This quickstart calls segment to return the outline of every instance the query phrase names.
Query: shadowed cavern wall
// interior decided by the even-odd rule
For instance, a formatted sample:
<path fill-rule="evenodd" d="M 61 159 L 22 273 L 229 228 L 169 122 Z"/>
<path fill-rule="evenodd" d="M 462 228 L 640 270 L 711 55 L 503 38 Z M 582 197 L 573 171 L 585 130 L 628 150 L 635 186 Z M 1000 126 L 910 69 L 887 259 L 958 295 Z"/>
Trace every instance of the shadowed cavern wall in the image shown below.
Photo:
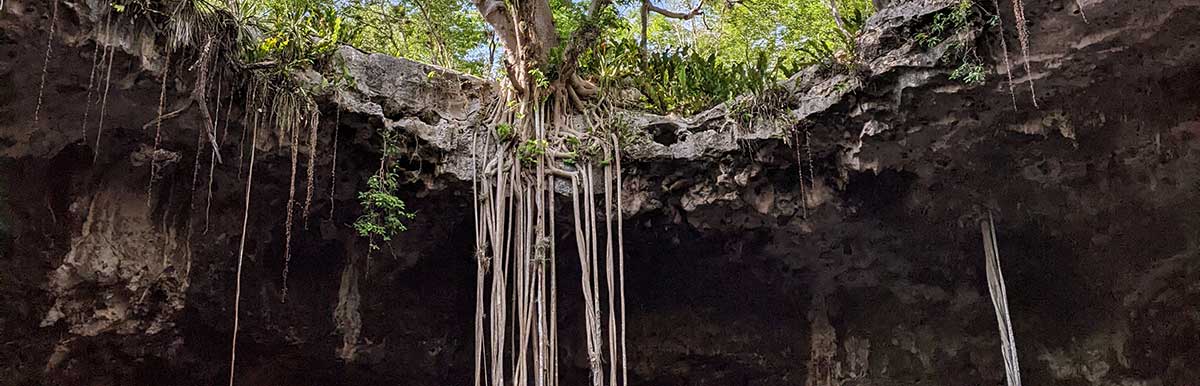
<path fill-rule="evenodd" d="M 744 131 L 723 126 L 724 106 L 686 119 L 630 112 L 632 123 L 659 134 L 627 153 L 625 201 L 631 379 L 634 385 L 1000 385 L 1004 375 L 996 326 L 985 281 L 978 217 L 985 207 L 994 211 L 1023 376 L 1030 385 L 1187 385 L 1200 378 L 1200 256 L 1200 48 L 1200 4 L 1193 1 L 1079 1 L 1088 15 L 1084 24 L 1074 1 L 1027 1 L 1033 75 L 1018 71 L 1014 109 L 992 29 L 974 40 L 999 68 L 983 86 L 967 86 L 951 80 L 938 48 L 925 50 L 904 37 L 954 1 L 898 1 L 875 16 L 861 40 L 864 58 L 857 73 L 805 71 L 787 82 L 788 112 L 803 122 L 813 139 L 809 195 L 801 196 L 794 154 L 766 123 Z M 151 187 L 147 160 L 154 134 L 141 129 L 156 113 L 162 69 L 159 37 L 118 24 L 116 33 L 97 37 L 102 2 L 61 2 L 42 108 L 34 120 L 51 2 L 7 0 L 0 16 L 0 353 L 0 383 L 19 385 L 208 385 L 226 381 L 234 281 L 248 162 L 244 96 L 234 82 L 223 82 L 221 151 L 227 163 L 213 167 L 210 205 L 207 153 L 195 143 L 201 120 L 195 111 L 164 125 L 163 149 L 176 158 Z M 296 221 L 286 303 L 281 302 L 284 230 L 290 159 L 274 129 L 259 135 L 243 283 L 238 385 L 464 385 L 470 383 L 474 294 L 469 137 L 490 87 L 479 79 L 447 72 L 430 80 L 432 67 L 346 48 L 339 51 L 358 82 L 348 90 L 322 96 L 314 208 L 308 221 Z M 374 130 L 404 132 L 408 178 L 401 195 L 418 215 L 395 242 L 373 256 L 347 225 L 359 214 L 355 196 L 378 161 Z M 577 267 L 566 263 L 559 272 L 564 384 L 583 384 L 586 364 L 580 330 Z M 99 89 L 88 90 L 95 49 L 115 46 L 103 131 L 99 133 Z M 185 99 L 195 75 L 177 69 L 168 73 L 168 104 Z M 1033 78 L 1041 107 L 1033 108 L 1026 83 Z M 559 248 L 574 241 L 560 234 Z"/>

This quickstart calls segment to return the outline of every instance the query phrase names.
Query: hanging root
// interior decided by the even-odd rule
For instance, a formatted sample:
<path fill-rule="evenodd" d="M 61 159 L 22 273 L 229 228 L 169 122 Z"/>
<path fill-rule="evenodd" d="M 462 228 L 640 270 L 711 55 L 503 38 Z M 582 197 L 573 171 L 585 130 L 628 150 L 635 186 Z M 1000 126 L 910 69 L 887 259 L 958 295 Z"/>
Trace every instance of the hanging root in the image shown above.
<path fill-rule="evenodd" d="M 1018 34 L 1021 52 L 1023 59 L 1023 65 L 1029 80 L 1032 102 L 1036 109 L 1038 106 L 1032 71 L 1029 61 L 1028 44 L 1029 35 L 1025 16 L 1023 0 L 1013 0 L 1013 10 L 1016 22 L 1016 27 Z"/>
<path fill-rule="evenodd" d="M 619 137 L 594 124 L 608 121 L 589 110 L 581 114 L 588 127 L 571 127 L 579 121 L 566 118 L 565 109 L 576 104 L 566 87 L 544 99 L 538 94 L 548 90 L 535 89 L 530 96 L 509 90 L 500 96 L 490 111 L 489 131 L 472 138 L 472 151 L 475 170 L 473 181 L 477 269 L 476 274 L 475 385 L 555 386 L 559 384 L 558 345 L 555 227 L 555 184 L 563 183 L 569 190 L 583 301 L 585 340 L 592 386 L 613 386 L 626 384 L 624 265 L 620 188 Z M 604 226 L 598 226 L 600 215 L 604 215 Z M 603 185 L 603 192 L 593 191 Z"/>
<path fill-rule="evenodd" d="M 249 87 L 248 95 L 245 101 L 245 106 L 243 110 L 244 119 L 248 121 L 252 119 L 253 123 L 247 122 L 247 124 L 257 125 L 259 117 L 259 112 L 261 109 L 261 104 L 258 100 L 258 92 L 261 85 L 254 84 Z M 240 133 L 238 163 L 238 178 L 242 178 L 243 166 L 245 162 L 245 148 L 246 130 L 243 129 Z M 252 118 L 244 117 L 250 114 L 254 111 Z"/>
<path fill-rule="evenodd" d="M 214 171 L 215 167 L 216 153 L 212 152 L 210 158 L 210 165 L 208 173 L 206 203 L 204 221 L 204 228 L 201 234 L 207 234 L 209 227 L 210 214 L 212 199 L 212 192 Z"/>
<path fill-rule="evenodd" d="M 215 156 L 217 163 L 223 164 L 223 160 L 219 153 L 220 149 L 214 132 L 215 128 L 214 120 L 208 108 L 207 95 L 207 88 L 209 71 L 212 67 L 210 63 L 213 55 L 214 38 L 209 35 L 202 48 L 199 58 L 193 67 L 198 69 L 195 85 L 187 103 L 182 107 L 165 114 L 160 114 L 154 119 L 143 126 L 143 130 L 147 130 L 151 125 L 160 125 L 163 121 L 177 117 L 189 109 L 193 104 L 197 105 L 204 122 L 203 126 Z M 111 56 L 109 66 L 111 72 Z"/>
<path fill-rule="evenodd" d="M 249 207 L 251 202 L 251 192 L 255 157 L 255 153 L 254 139 L 257 138 L 258 126 L 257 113 L 255 113 L 255 124 L 253 124 L 253 133 L 251 136 L 251 145 L 249 169 L 246 185 L 244 210 L 243 217 L 242 234 L 239 246 L 235 284 L 235 302 L 229 376 L 229 386 L 234 386 L 234 379 L 236 359 L 236 350 L 239 322 L 239 315 L 242 269 L 246 242 Z"/>
<path fill-rule="evenodd" d="M 1015 91 L 1015 84 L 1013 78 L 1013 72 L 1010 60 L 1010 57 L 1005 36 L 1005 32 L 1002 18 L 998 17 L 999 39 L 1003 56 L 1006 75 L 1011 98 L 1014 110 L 1018 110 Z M 993 0 L 993 5 L 998 13 L 1000 8 L 998 0 Z"/>
<path fill-rule="evenodd" d="M 475 257 L 477 261 L 476 292 L 476 302 L 474 359 L 474 386 L 483 386 L 483 371 L 485 358 L 483 349 L 485 337 L 484 320 L 484 290 L 486 275 L 490 267 L 485 248 L 486 239 L 485 235 L 486 231 L 482 226 L 480 207 L 479 179 L 478 142 L 479 137 L 478 133 L 472 133 L 472 201 L 476 250 Z M 331 195 L 330 199 L 331 207 L 330 219 L 333 219 L 333 195 L 331 186 Z M 336 148 L 337 131 L 336 126 L 334 131 L 335 143 L 334 150 L 336 155 Z M 336 178 L 330 177 L 335 182 L 330 185 L 336 185 Z M 335 155 L 334 169 L 336 173 L 336 157 Z"/>
<path fill-rule="evenodd" d="M 811 142 L 810 132 L 808 127 L 798 128 L 794 126 L 792 129 L 791 144 L 796 161 L 798 172 L 801 199 L 800 199 L 802 219 L 808 220 L 808 201 L 810 192 L 816 179 L 813 165 L 810 142 Z"/>
<path fill-rule="evenodd" d="M 335 111 L 335 120 L 334 129 L 332 134 L 333 138 L 333 151 L 331 163 L 330 184 L 329 201 L 330 205 L 329 214 L 329 218 L 332 222 L 334 215 L 335 191 L 337 183 L 336 174 L 338 142 L 338 131 L 340 123 L 340 109 Z"/>
<path fill-rule="evenodd" d="M 49 26 L 43 65 L 42 68 L 39 88 L 34 115 L 34 122 L 38 123 L 40 111 L 42 105 L 44 92 L 48 70 L 48 65 L 51 55 L 53 38 L 55 30 L 59 6 L 59 0 L 51 0 L 52 4 L 52 13 Z M 0 10 L 2 10 L 3 1 L 0 1 Z"/>
<path fill-rule="evenodd" d="M 294 125 L 289 128 L 291 135 L 291 172 L 289 182 L 289 193 L 286 210 L 285 233 L 285 262 L 282 274 L 282 286 L 281 301 L 286 303 L 288 294 L 288 278 L 291 254 L 290 253 L 295 203 L 297 164 L 299 143 L 298 142 L 298 128 Z"/>
<path fill-rule="evenodd" d="M 989 291 L 993 304 L 997 319 L 1002 347 L 1002 354 L 1005 364 L 1007 386 L 1021 386 L 1021 381 L 1015 339 L 1007 304 L 1007 294 L 1000 264 L 998 246 L 993 218 L 989 210 L 986 219 L 980 222 L 982 237 L 984 241 L 984 248 L 986 264 L 986 271 Z"/>
<path fill-rule="evenodd" d="M 808 167 L 809 185 L 809 189 L 805 192 L 809 192 L 802 198 L 806 209 L 808 205 L 809 195 L 815 187 L 814 184 L 816 180 L 815 171 L 813 163 L 811 145 L 811 131 L 807 126 L 804 131 L 804 152 L 806 163 Z"/>
<path fill-rule="evenodd" d="M 92 57 L 93 61 L 91 68 L 85 100 L 85 112 L 81 124 L 81 135 L 86 138 L 87 124 L 92 104 L 92 97 L 95 86 L 95 79 L 98 68 L 103 61 L 100 59 L 103 54 L 101 50 L 100 35 L 95 36 L 95 44 Z M 109 18 L 111 15 L 110 13 L 106 15 L 104 25 L 106 29 L 109 24 Z"/>
<path fill-rule="evenodd" d="M 308 217 L 310 213 L 314 188 L 315 162 L 317 146 L 317 131 L 319 119 L 316 109 L 314 109 L 309 119 L 308 156 L 306 172 L 306 191 L 302 216 L 302 221 L 306 230 L 308 225 Z"/>
<path fill-rule="evenodd" d="M 206 202 L 204 218 L 204 228 L 201 234 L 207 234 L 209 227 L 210 215 L 212 199 L 212 195 L 213 179 L 217 153 L 216 151 L 211 153 L 208 175 L 206 194 Z M 216 99 L 217 103 L 216 111 L 217 117 L 213 124 L 212 131 L 215 132 L 217 123 L 215 123 L 220 121 L 220 109 L 219 111 L 221 97 L 222 83 L 219 79 Z M 226 122 L 228 122 L 228 116 L 226 116 Z"/>
<path fill-rule="evenodd" d="M 107 57 L 108 61 L 104 90 L 101 105 L 100 117 L 96 139 L 95 146 L 93 150 L 94 155 L 93 160 L 93 164 L 97 163 L 100 153 L 100 148 L 107 105 L 107 101 L 111 84 L 111 74 L 115 50 L 115 46 L 110 44 Z M 109 28 L 111 31 L 111 26 Z"/>
<path fill-rule="evenodd" d="M 160 88 L 160 98 L 158 108 L 158 115 L 162 115 L 165 107 L 165 98 L 170 69 L 171 50 L 166 51 L 164 62 L 164 70 Z M 150 164 L 150 174 L 146 189 L 147 201 L 147 207 L 151 205 L 154 184 L 158 177 L 159 169 L 159 165 L 157 157 L 152 157 Z M 152 154 L 157 154 L 161 144 L 161 121 L 156 127 Z"/>
<path fill-rule="evenodd" d="M 802 219 L 807 220 L 808 212 L 807 197 L 808 197 L 804 166 L 802 155 L 800 137 L 798 130 L 793 130 L 792 141 L 792 145 L 798 170 L 801 199 L 800 201 L 802 210 Z"/>
<path fill-rule="evenodd" d="M 229 101 L 227 105 L 226 113 L 225 117 L 224 124 L 222 131 L 219 137 L 220 142 L 223 143 L 228 140 L 228 130 L 230 125 L 232 109 L 233 104 L 235 99 L 232 94 L 233 90 L 230 90 L 231 94 L 228 99 Z M 219 108 L 219 102 L 218 104 L 218 110 Z"/>
<path fill-rule="evenodd" d="M 189 216 L 195 209 L 195 203 L 196 201 L 194 197 L 196 189 L 198 184 L 201 161 L 201 156 L 204 152 L 203 141 L 203 133 L 197 130 L 197 144 L 196 151 L 193 163 L 193 177 L 191 183 L 191 189 L 190 193 L 192 198 L 189 209 Z"/>
<path fill-rule="evenodd" d="M 622 184 L 621 150 L 618 138 L 614 133 L 613 137 L 615 164 L 616 190 L 617 232 L 619 297 L 620 313 L 620 328 L 621 376 L 622 384 L 628 385 L 628 374 L 626 342 L 626 303 L 624 279 L 624 260 L 623 223 Z"/>

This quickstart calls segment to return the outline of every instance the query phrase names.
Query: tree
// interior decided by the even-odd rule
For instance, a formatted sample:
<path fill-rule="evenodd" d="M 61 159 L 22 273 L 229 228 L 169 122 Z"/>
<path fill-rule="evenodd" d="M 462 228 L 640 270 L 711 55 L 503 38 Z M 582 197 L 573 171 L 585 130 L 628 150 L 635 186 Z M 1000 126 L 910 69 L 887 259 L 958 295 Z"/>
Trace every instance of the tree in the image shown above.
<path fill-rule="evenodd" d="M 620 141 L 611 117 L 606 113 L 603 96 L 594 101 L 583 101 L 597 96 L 598 87 L 578 76 L 579 58 L 601 35 L 601 18 L 612 0 L 593 0 L 576 28 L 563 43 L 548 0 L 509 2 L 502 0 L 473 0 L 474 4 L 506 49 L 507 86 L 503 86 L 493 107 L 484 138 L 472 141 L 483 148 L 475 183 L 477 260 L 476 385 L 558 385 L 556 250 L 555 246 L 556 187 L 561 181 L 570 187 L 576 245 L 580 265 L 587 352 L 593 386 L 626 384 L 624 329 L 623 247 L 620 195 Z M 605 226 L 597 233 L 599 213 L 603 213 Z M 605 188 L 601 194 L 593 191 L 598 184 Z M 602 197 L 603 208 L 597 208 L 597 197 Z"/>
<path fill-rule="evenodd" d="M 595 86 L 581 79 L 577 73 L 579 56 L 600 38 L 602 14 L 613 5 L 613 0 L 592 0 L 587 8 L 585 19 L 574 29 L 564 47 L 560 47 L 561 41 L 553 14 L 550 0 L 535 0 L 510 3 L 505 0 L 472 0 L 475 6 L 507 50 L 506 59 L 506 72 L 514 87 L 520 92 L 527 92 L 533 85 L 533 80 L 528 75 L 531 71 L 544 72 L 551 52 L 561 49 L 562 56 L 556 69 L 551 69 L 557 76 L 553 85 L 553 92 L 573 92 L 581 96 L 594 94 Z M 648 17 L 651 12 L 672 19 L 689 20 L 701 14 L 705 1 L 689 11 L 681 12 L 669 10 L 654 4 L 649 0 L 641 0 L 641 49 L 646 50 Z"/>
<path fill-rule="evenodd" d="M 477 258 L 476 385 L 557 385 L 556 248 L 555 216 L 560 212 L 554 202 L 560 186 L 570 191 L 570 209 L 580 267 L 586 347 L 593 386 L 627 384 L 624 323 L 623 249 L 621 187 L 621 147 L 635 141 L 639 133 L 625 131 L 622 114 L 605 91 L 579 74 L 585 57 L 604 74 L 621 73 L 607 68 L 628 59 L 632 51 L 641 76 L 667 74 L 658 91 L 671 92 L 676 84 L 701 84 L 712 79 L 725 98 L 742 89 L 727 83 L 747 82 L 763 86 L 768 62 L 763 51 L 750 60 L 756 64 L 727 67 L 717 62 L 715 53 L 650 56 L 648 26 L 651 15 L 674 20 L 694 20 L 708 7 L 738 8 L 740 0 L 726 0 L 720 5 L 699 4 L 684 11 L 674 11 L 645 0 L 640 0 L 641 41 L 627 45 L 600 39 L 614 24 L 613 0 L 592 0 L 572 18 L 562 19 L 572 24 L 568 34 L 556 24 L 555 9 L 574 9 L 570 0 L 471 0 L 505 50 L 505 79 L 500 84 L 497 99 L 486 112 L 486 130 L 472 139 L 476 170 L 474 185 Z M 833 35 L 848 42 L 851 34 L 831 0 L 764 0 L 764 3 L 780 3 L 830 11 Z M 609 45 L 620 47 L 613 58 L 604 57 Z M 781 32 L 776 26 L 765 33 L 778 39 Z"/>

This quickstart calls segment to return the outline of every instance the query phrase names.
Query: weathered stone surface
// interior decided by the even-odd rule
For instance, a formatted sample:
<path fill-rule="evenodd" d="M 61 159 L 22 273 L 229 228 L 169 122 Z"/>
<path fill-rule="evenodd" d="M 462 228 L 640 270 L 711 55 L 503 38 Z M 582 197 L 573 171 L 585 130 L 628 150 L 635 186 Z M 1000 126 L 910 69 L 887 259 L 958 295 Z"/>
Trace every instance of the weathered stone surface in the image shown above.
<path fill-rule="evenodd" d="M 154 223 L 140 174 L 115 169 L 99 183 L 102 189 L 90 197 L 71 203 L 71 209 L 82 214 L 84 220 L 79 235 L 72 238 L 70 249 L 62 259 L 62 264 L 49 275 L 48 284 L 55 302 L 40 325 L 46 327 L 63 320 L 71 334 L 87 337 L 103 333 L 155 335 L 171 327 L 179 311 L 183 309 L 191 257 L 181 230 Z"/>

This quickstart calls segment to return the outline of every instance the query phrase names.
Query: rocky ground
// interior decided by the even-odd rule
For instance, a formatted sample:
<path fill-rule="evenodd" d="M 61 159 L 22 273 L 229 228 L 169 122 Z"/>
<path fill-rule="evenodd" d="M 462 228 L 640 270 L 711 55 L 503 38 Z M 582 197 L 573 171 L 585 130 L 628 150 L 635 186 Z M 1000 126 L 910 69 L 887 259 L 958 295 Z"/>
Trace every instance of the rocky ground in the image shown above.
<path fill-rule="evenodd" d="M 740 125 L 725 105 L 692 117 L 666 117 L 627 110 L 626 121 L 647 139 L 627 152 L 625 201 L 631 379 L 637 385 L 1000 385 L 1005 376 L 996 321 L 988 295 L 978 220 L 988 209 L 994 213 L 1023 378 L 1028 385 L 1188 385 L 1200 374 L 1200 238 L 1200 2 L 1192 0 L 1026 0 L 1032 74 L 1015 68 L 1015 103 L 1009 89 L 996 29 L 965 32 L 998 72 L 976 87 L 949 79 L 945 45 L 924 49 L 910 37 L 955 0 L 896 1 L 873 17 L 860 41 L 862 58 L 853 71 L 809 69 L 784 83 L 777 114 Z M 235 275 L 247 171 L 245 97 L 233 82 L 220 82 L 219 141 L 224 162 L 211 169 L 196 139 L 202 120 L 195 110 L 163 125 L 163 153 L 150 151 L 154 133 L 141 127 L 156 115 L 163 71 L 160 37 L 126 22 L 104 30 L 101 1 L 59 2 L 43 98 L 37 105 L 53 2 L 6 0 L 0 13 L 0 340 L 0 383 L 18 385 L 210 385 L 227 379 Z M 274 130 L 259 132 L 242 293 L 238 385 L 464 385 L 470 383 L 474 295 L 470 137 L 493 90 L 485 81 L 412 62 L 343 48 L 339 53 L 356 84 L 322 96 L 313 213 L 295 227 L 286 302 L 281 302 L 284 224 L 291 157 Z M 402 196 L 417 213 L 407 232 L 374 257 L 348 226 L 358 214 L 355 196 L 379 160 L 373 132 L 382 127 L 404 133 L 406 182 Z M 587 374 L 576 288 L 566 287 L 560 307 L 565 384 L 583 384 Z M 797 122 L 812 140 L 801 159 L 782 141 L 781 122 Z M 187 98 L 192 72 L 168 72 L 168 105 Z M 151 186 L 147 158 L 174 159 Z M 1020 63 L 1011 13 L 1004 13 L 1010 55 Z M 116 54 L 98 68 L 94 56 L 107 48 Z M 579 273 L 568 266 L 559 271 L 561 284 Z"/>

